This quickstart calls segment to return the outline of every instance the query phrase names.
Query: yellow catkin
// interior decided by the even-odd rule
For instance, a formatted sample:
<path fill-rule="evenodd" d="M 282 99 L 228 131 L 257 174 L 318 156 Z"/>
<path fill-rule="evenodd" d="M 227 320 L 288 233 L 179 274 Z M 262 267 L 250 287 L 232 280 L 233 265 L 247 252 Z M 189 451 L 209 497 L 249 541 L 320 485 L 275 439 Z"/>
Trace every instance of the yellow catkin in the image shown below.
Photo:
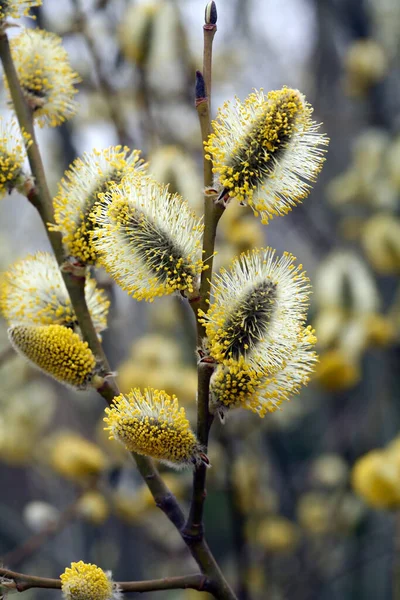
<path fill-rule="evenodd" d="M 68 328 L 59 325 L 39 326 L 21 326 L 9 328 L 9 338 L 15 349 L 35 366 L 60 382 L 78 389 L 85 389 L 90 387 L 95 371 L 96 361 L 87 343 L 82 341 L 78 335 Z"/>
<path fill-rule="evenodd" d="M 299 333 L 306 316 L 310 288 L 308 279 L 301 265 L 296 265 L 294 256 L 286 251 L 280 258 L 272 248 L 260 248 L 243 254 L 234 260 L 229 269 L 222 269 L 214 278 L 214 299 L 207 314 L 198 312 L 205 326 L 209 342 L 210 353 L 217 362 L 228 366 L 241 358 L 263 370 L 268 369 L 271 374 L 281 368 L 298 342 Z"/>
<path fill-rule="evenodd" d="M 155 390 L 151 388 L 145 388 L 143 393 L 136 387 L 127 396 L 121 395 L 115 398 L 112 407 L 104 409 L 107 415 L 104 420 L 111 437 L 117 439 L 123 443 L 128 450 L 152 457 L 162 461 L 171 466 L 179 468 L 202 461 L 209 462 L 199 448 L 197 440 L 186 417 L 184 408 L 179 406 L 177 398 L 169 395 L 164 391 Z"/>
<path fill-rule="evenodd" d="M 81 561 L 77 562 L 72 562 L 70 568 L 67 567 L 64 572 L 60 577 L 62 588 L 62 593 L 67 600 L 110 600 L 113 595 L 113 583 L 104 571 L 96 565 Z"/>
<path fill-rule="evenodd" d="M 107 467 L 107 460 L 101 449 L 95 444 L 76 433 L 69 431 L 63 431 L 56 434 L 46 441 L 46 453 L 51 468 L 61 476 L 76 482 L 81 482 L 91 477 L 99 475 Z"/>

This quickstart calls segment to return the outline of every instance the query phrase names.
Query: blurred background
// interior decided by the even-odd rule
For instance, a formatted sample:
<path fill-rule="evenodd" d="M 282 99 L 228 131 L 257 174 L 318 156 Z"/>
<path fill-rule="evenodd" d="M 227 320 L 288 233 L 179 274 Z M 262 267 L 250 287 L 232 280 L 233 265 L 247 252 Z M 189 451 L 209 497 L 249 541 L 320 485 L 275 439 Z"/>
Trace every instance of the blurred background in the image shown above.
<path fill-rule="evenodd" d="M 232 412 L 224 427 L 215 422 L 211 436 L 206 528 L 209 544 L 242 600 L 362 600 L 400 598 L 400 443 L 397 439 L 400 423 L 400 290 L 398 278 L 400 271 L 400 2 L 389 0 L 219 0 L 217 32 L 214 43 L 212 114 L 226 99 L 245 98 L 254 87 L 268 90 L 287 85 L 304 91 L 331 140 L 327 161 L 310 198 L 284 218 L 277 218 L 266 228 L 251 213 L 232 201 L 220 223 L 215 266 L 227 265 L 240 251 L 265 244 L 294 253 L 310 274 L 314 289 L 310 318 L 319 339 L 320 362 L 314 380 L 302 393 L 263 420 L 246 411 Z M 195 566 L 177 534 L 154 505 L 125 451 L 103 432 L 103 402 L 95 393 L 73 393 L 33 370 L 9 350 L 4 322 L 0 323 L 0 559 L 6 568 L 56 578 L 71 561 L 84 560 L 112 570 L 115 580 L 145 579 L 191 572 Z M 193 100 L 195 68 L 201 68 L 205 0 L 90 0 L 44 0 L 33 24 L 62 35 L 74 69 L 81 75 L 78 115 L 58 129 L 38 131 L 52 192 L 68 165 L 83 152 L 119 143 L 141 149 L 153 175 L 189 200 L 201 215 L 202 181 L 201 139 Z M 186 305 L 177 298 L 158 299 L 151 305 L 134 302 L 101 272 L 96 273 L 112 302 L 109 326 L 103 337 L 105 349 L 123 391 L 146 384 L 176 394 L 194 424 L 196 384 L 193 321 Z M 12 193 L 0 205 L 0 269 L 29 253 L 49 248 L 38 215 L 25 199 Z M 191 473 L 164 470 L 167 482 L 184 504 L 190 499 Z M 147 593 L 147 599 L 190 600 L 207 595 L 189 591 Z M 55 590 L 23 592 L 26 599 L 60 597 Z M 2 114 L 9 114 L 2 85 Z"/>

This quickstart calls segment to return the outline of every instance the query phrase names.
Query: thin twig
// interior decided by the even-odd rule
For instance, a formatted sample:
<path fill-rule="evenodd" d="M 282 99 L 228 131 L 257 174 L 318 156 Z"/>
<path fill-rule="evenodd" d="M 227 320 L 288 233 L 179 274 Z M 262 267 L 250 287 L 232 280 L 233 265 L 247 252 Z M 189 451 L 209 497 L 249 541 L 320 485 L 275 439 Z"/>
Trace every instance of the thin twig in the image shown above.
<path fill-rule="evenodd" d="M 75 518 L 79 513 L 79 504 L 83 496 L 87 490 L 84 490 L 75 501 L 68 506 L 59 516 L 57 520 L 48 524 L 44 529 L 33 535 L 19 546 L 1 557 L 2 564 L 12 565 L 17 565 L 30 556 L 47 542 L 49 538 L 54 536 L 58 533 L 63 530 L 65 526 Z"/>
<path fill-rule="evenodd" d="M 212 584 L 202 573 L 185 575 L 184 576 L 142 581 L 117 582 L 118 588 L 123 592 L 135 592 L 140 593 L 154 591 L 176 589 L 195 589 L 199 591 L 207 591 L 212 589 Z M 55 579 L 33 576 L 8 570 L 0 567 L 0 576 L 12 581 L 0 581 L 3 587 L 10 589 L 15 589 L 20 592 L 34 588 L 57 589 L 61 589 L 61 583 L 60 579 Z"/>
<path fill-rule="evenodd" d="M 108 108 L 109 116 L 115 127 L 120 144 L 131 146 L 133 142 L 127 131 L 126 123 L 122 115 L 121 107 L 117 105 L 116 98 L 116 93 L 104 73 L 101 59 L 97 51 L 95 40 L 91 33 L 87 16 L 82 8 L 80 0 L 72 0 L 75 8 L 77 27 L 86 41 L 87 46 L 92 59 L 99 89 L 103 96 Z"/>

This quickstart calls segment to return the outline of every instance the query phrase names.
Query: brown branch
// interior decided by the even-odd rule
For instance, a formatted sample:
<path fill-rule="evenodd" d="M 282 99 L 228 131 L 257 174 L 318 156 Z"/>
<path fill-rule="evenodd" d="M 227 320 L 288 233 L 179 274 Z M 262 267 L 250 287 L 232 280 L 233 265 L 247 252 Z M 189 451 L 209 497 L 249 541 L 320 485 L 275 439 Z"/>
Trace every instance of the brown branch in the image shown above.
<path fill-rule="evenodd" d="M 213 589 L 213 586 L 209 579 L 200 573 L 184 576 L 142 581 L 116 582 L 116 584 L 121 591 L 125 593 L 134 592 L 140 593 L 152 591 L 179 589 L 194 589 L 200 591 L 209 591 Z M 3 587 L 21 592 L 34 588 L 51 589 L 61 589 L 61 580 L 28 575 L 12 571 L 4 568 L 0 568 L 0 577 L 12 580 L 9 582 L 0 579 L 0 583 Z"/>

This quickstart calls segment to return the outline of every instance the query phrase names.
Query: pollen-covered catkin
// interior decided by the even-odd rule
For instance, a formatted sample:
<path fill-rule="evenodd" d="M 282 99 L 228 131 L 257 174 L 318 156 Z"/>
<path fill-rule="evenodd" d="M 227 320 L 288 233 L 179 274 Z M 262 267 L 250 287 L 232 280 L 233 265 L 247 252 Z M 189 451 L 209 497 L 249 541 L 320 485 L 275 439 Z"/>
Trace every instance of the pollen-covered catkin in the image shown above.
<path fill-rule="evenodd" d="M 176 396 L 169 396 L 165 391 L 146 388 L 142 392 L 137 387 L 126 396 L 122 394 L 115 398 L 112 407 L 104 409 L 107 415 L 104 420 L 111 437 L 122 442 L 128 450 L 155 458 L 174 468 L 180 468 L 203 462 L 208 465 L 208 459 L 202 451 L 186 417 L 184 408 L 179 406 Z"/>
<path fill-rule="evenodd" d="M 66 256 L 70 256 L 82 264 L 92 264 L 96 262 L 97 255 L 92 242 L 92 232 L 96 225 L 90 215 L 95 207 L 101 202 L 102 195 L 110 191 L 115 185 L 119 184 L 128 173 L 141 174 L 145 172 L 147 165 L 140 157 L 140 153 L 137 149 L 131 152 L 127 147 L 117 146 L 112 146 L 100 151 L 95 149 L 91 152 L 84 154 L 82 158 L 77 158 L 65 173 L 65 177 L 61 180 L 57 194 L 53 201 L 56 225 L 51 228 L 61 233 Z"/>
<path fill-rule="evenodd" d="M 187 203 L 178 194 L 170 194 L 167 187 L 159 184 L 148 177 L 136 177 L 129 173 L 120 185 L 113 188 L 109 194 L 105 195 L 102 203 L 94 210 L 93 215 L 97 226 L 94 231 L 93 244 L 100 262 L 121 287 L 137 300 L 153 301 L 157 297 L 179 292 L 190 298 L 198 296 L 200 273 L 205 267 L 201 258 L 203 224 L 190 209 Z"/>
<path fill-rule="evenodd" d="M 95 374 L 96 361 L 87 343 L 82 341 L 79 336 L 70 329 L 59 325 L 37 326 L 29 326 L 19 325 L 9 328 L 8 332 L 10 341 L 17 352 L 26 358 L 35 366 L 61 383 L 79 390 L 86 389 L 92 385 Z"/>
<path fill-rule="evenodd" d="M 280 90 L 272 91 L 265 95 L 262 90 L 251 93 L 242 104 L 238 98 L 233 106 L 227 101 L 212 124 L 212 132 L 204 147 L 208 153 L 207 158 L 212 161 L 217 187 L 222 197 L 227 195 L 251 206 L 256 215 L 260 214 L 263 223 L 268 223 L 275 215 L 284 215 L 309 194 L 311 187 L 322 167 L 328 139 L 318 131 L 320 126 L 311 119 L 313 110 L 299 91 L 285 87 Z"/>

